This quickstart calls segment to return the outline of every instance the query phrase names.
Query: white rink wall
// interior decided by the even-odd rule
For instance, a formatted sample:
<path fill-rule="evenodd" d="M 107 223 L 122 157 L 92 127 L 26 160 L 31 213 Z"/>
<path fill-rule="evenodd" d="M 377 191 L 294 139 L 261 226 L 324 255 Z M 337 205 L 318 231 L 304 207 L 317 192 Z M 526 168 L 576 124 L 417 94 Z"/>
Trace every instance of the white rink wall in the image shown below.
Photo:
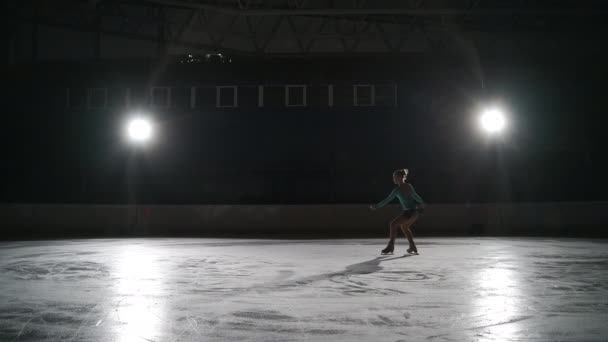
<path fill-rule="evenodd" d="M 112 205 L 44 204 L 2 204 L 0 208 L 0 226 L 5 237 L 39 234 L 52 236 L 56 234 L 87 235 L 202 235 L 213 234 L 256 234 L 307 235 L 312 234 L 350 236 L 386 236 L 388 228 L 388 222 L 400 212 L 397 205 L 374 211 L 368 210 L 368 205 Z M 415 225 L 415 234 L 430 236 L 486 235 L 490 236 L 511 235 L 533 236 L 538 235 L 605 236 L 608 223 L 608 202 L 563 202 L 557 203 L 440 204 L 429 204 L 424 214 Z"/>

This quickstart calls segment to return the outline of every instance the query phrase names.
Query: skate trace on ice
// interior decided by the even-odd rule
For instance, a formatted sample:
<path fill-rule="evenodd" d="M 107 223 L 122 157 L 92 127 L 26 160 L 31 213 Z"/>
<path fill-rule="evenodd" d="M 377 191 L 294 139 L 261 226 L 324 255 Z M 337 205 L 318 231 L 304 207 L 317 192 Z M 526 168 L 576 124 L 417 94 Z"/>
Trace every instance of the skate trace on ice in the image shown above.
<path fill-rule="evenodd" d="M 241 340 L 286 341 L 520 341 L 524 340 L 601 341 L 608 335 L 608 246 L 607 240 L 545 239 L 419 239 L 419 255 L 406 255 L 406 245 L 397 245 L 394 255 L 379 256 L 384 240 L 337 240 L 303 241 L 206 239 L 103 239 L 93 240 L 0 242 L 0 341 L 234 341 Z"/>

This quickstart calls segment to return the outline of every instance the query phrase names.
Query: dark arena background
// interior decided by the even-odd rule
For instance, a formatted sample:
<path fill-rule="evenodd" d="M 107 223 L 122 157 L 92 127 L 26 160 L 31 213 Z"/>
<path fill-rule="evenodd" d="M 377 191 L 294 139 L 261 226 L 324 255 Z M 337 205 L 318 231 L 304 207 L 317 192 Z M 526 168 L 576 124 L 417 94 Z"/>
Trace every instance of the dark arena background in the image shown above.
<path fill-rule="evenodd" d="M 0 341 L 513 341 L 605 341 L 608 334 L 608 244 L 608 188 L 605 133 L 607 65 L 608 4 L 604 1 L 392 0 L 130 0 L 48 1 L 3 1 L 2 100 L 0 184 Z M 424 201 L 413 208 L 394 199 L 391 205 L 374 207 L 394 189 L 393 171 L 407 169 L 407 180 Z"/>

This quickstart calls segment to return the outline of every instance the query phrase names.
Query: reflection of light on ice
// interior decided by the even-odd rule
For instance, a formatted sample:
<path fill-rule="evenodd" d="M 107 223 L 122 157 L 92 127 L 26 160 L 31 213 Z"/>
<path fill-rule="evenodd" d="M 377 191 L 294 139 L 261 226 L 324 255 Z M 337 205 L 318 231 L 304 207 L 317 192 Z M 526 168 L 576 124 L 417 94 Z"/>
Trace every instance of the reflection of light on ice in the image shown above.
<path fill-rule="evenodd" d="M 478 275 L 477 283 L 479 295 L 475 297 L 474 304 L 475 313 L 471 323 L 473 328 L 489 334 L 488 338 L 493 341 L 498 337 L 502 340 L 511 340 L 519 330 L 517 322 L 521 319 L 517 301 L 520 293 L 519 280 L 516 273 L 497 264 L 494 268 L 484 268 Z M 480 337 L 486 335 L 482 333 Z"/>
<path fill-rule="evenodd" d="M 131 249 L 121 254 L 118 259 L 116 267 L 118 281 L 115 285 L 116 296 L 122 299 L 117 302 L 116 312 L 118 324 L 117 329 L 117 341 L 136 341 L 141 339 L 154 340 L 161 331 L 162 318 L 164 311 L 159 298 L 161 291 L 159 282 L 163 278 L 153 253 L 147 254 L 145 249 Z"/>

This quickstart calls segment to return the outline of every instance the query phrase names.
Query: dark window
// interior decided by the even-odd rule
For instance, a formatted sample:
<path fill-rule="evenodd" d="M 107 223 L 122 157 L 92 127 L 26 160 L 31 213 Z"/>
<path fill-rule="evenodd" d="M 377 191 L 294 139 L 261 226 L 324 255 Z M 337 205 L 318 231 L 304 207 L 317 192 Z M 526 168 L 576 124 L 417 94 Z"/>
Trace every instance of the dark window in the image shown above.
<path fill-rule="evenodd" d="M 238 100 L 237 102 L 238 95 L 237 90 L 237 86 L 216 86 L 216 107 L 238 107 Z"/>

